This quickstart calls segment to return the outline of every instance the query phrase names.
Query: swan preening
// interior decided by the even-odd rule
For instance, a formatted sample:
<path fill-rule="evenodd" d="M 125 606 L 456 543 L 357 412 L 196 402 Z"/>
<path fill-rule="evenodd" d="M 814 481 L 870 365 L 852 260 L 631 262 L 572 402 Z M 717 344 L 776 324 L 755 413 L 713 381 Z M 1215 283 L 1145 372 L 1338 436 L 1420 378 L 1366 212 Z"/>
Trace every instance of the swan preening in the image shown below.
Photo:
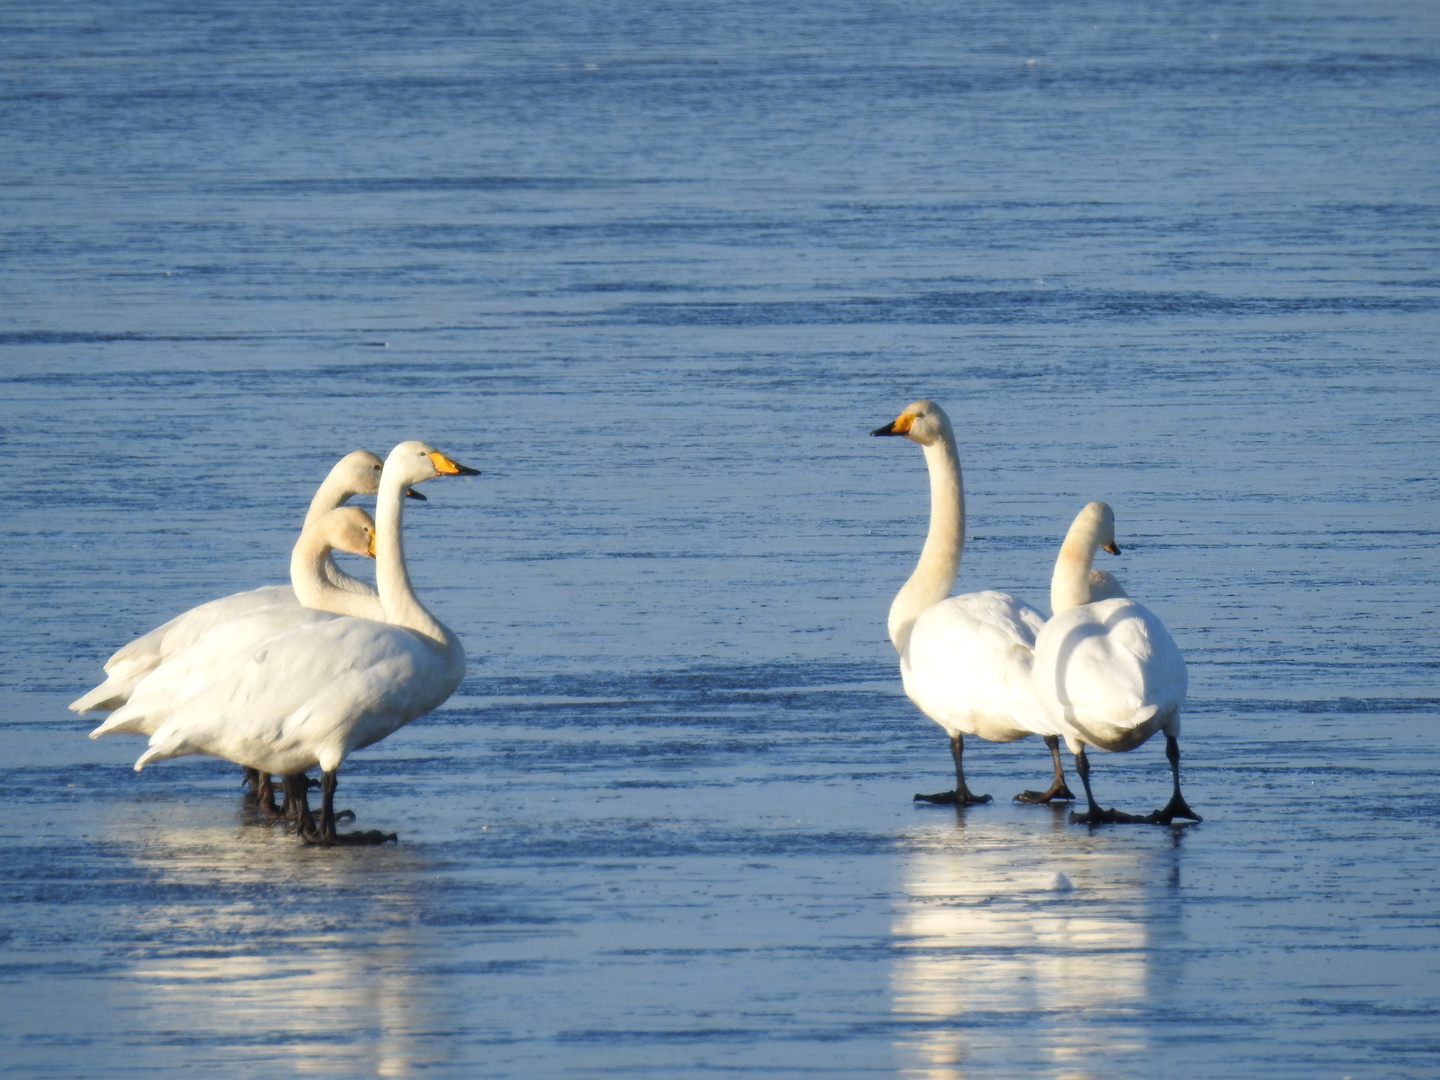
<path fill-rule="evenodd" d="M 1119 554 L 1114 535 L 1114 514 L 1107 504 L 1093 501 L 1080 512 L 1067 534 L 1056 563 L 1051 590 L 1053 614 L 1036 638 L 1033 671 L 1035 693 L 1049 724 L 1063 736 L 1075 759 L 1089 805 L 1085 814 L 1072 814 L 1070 820 L 1089 823 L 1120 822 L 1170 823 L 1178 817 L 1201 820 L 1187 805 L 1180 791 L 1178 740 L 1181 708 L 1188 688 L 1185 659 L 1163 624 L 1151 611 L 1123 594 L 1094 598 L 1092 560 L 1098 548 Z M 1173 795 L 1167 806 L 1143 817 L 1100 808 L 1091 791 L 1086 745 L 1117 752 L 1132 750 L 1158 731 L 1164 731 L 1173 784 Z"/>
<path fill-rule="evenodd" d="M 1115 576 L 1091 566 L 1098 548 L 1118 554 L 1112 510 L 1103 503 L 1089 503 L 1070 528 L 1057 559 L 1051 587 L 1053 617 L 1047 622 L 1035 609 L 1002 592 L 988 591 L 949 597 L 963 553 L 965 515 L 962 478 L 953 430 L 943 409 L 923 399 L 907 406 L 897 419 L 871 433 L 876 436 L 906 436 L 924 449 L 931 489 L 931 522 L 918 564 L 890 606 L 888 633 L 898 652 L 904 689 L 913 702 L 948 733 L 956 778 L 955 791 L 915 796 L 917 800 L 968 805 L 990 801 L 968 789 L 962 763 L 965 733 L 993 741 L 1011 741 L 1039 733 L 1050 749 L 1054 774 L 1049 790 L 1017 794 L 1019 801 L 1040 802 L 1074 798 L 1065 782 L 1057 745 L 1063 736 L 1075 759 L 1090 804 L 1085 814 L 1072 814 L 1072 820 L 1093 823 L 1127 821 L 1169 824 L 1176 816 L 1200 820 L 1182 800 L 1179 783 L 1178 719 L 1186 688 L 1185 661 L 1158 617 L 1129 598 Z M 1173 798 L 1165 808 L 1143 818 L 1099 809 L 1091 793 L 1086 745 L 1120 752 L 1138 746 L 1157 730 L 1165 731 L 1174 784 Z"/>
<path fill-rule="evenodd" d="M 279 602 L 235 604 L 232 618 L 208 618 L 182 649 L 165 648 L 167 634 L 146 649 L 157 658 L 147 674 L 126 689 L 124 702 L 93 735 L 126 730 L 150 735 L 150 745 L 134 768 L 171 757 L 201 753 L 229 759 L 264 777 L 281 773 L 302 836 L 317 843 L 377 843 L 394 836 L 377 832 L 336 834 L 333 804 L 337 768 L 349 753 L 377 741 L 446 700 L 463 678 L 466 657 L 457 637 L 423 607 L 411 586 L 405 566 L 401 534 L 403 502 L 411 485 L 443 475 L 476 475 L 423 442 L 405 442 L 393 449 L 379 474 L 375 523 L 364 544 L 377 561 L 375 589 L 346 576 L 329 559 L 330 548 L 355 549 L 357 517 L 320 509 L 310 520 L 292 557 L 292 591 L 280 586 L 269 595 Z M 318 825 L 311 817 L 305 795 L 305 771 L 317 766 L 322 770 L 322 813 Z M 328 611 L 300 606 L 300 599 L 325 605 Z M 193 610 L 167 626 L 194 618 Z"/>

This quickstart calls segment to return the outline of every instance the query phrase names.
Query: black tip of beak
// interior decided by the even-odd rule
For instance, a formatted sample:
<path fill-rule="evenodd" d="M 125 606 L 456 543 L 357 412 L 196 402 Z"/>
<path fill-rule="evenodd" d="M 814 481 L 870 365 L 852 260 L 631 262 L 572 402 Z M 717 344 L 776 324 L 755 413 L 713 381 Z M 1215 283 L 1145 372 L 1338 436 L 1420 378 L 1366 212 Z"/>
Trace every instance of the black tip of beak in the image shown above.
<path fill-rule="evenodd" d="M 894 429 L 894 421 L 874 430 L 869 434 L 872 436 L 892 436 L 897 434 Z"/>
<path fill-rule="evenodd" d="M 1104 550 L 1113 555 L 1118 555 L 1122 554 L 1121 548 L 1113 542 L 1107 545 L 1104 545 Z"/>
<path fill-rule="evenodd" d="M 427 497 L 418 491 L 412 488 L 407 488 L 405 494 L 406 497 L 420 501 L 428 501 Z"/>
<path fill-rule="evenodd" d="M 480 470 L 467 467 L 456 463 L 456 475 L 470 476 L 481 475 Z"/>

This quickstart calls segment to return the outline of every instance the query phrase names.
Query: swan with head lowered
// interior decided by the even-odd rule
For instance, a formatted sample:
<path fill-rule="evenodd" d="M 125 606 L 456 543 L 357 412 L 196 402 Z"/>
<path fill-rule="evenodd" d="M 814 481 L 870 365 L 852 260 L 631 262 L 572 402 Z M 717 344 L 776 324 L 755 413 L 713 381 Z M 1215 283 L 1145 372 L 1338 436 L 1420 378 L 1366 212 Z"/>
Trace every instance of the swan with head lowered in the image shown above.
<path fill-rule="evenodd" d="M 116 651 L 104 665 L 105 681 L 68 706 L 77 713 L 92 711 L 112 712 L 124 705 L 139 682 L 170 657 L 190 647 L 216 627 L 229 620 L 281 605 L 296 608 L 306 604 L 291 585 L 267 586 L 217 599 L 192 608 Z M 378 489 L 383 464 L 375 454 L 361 450 L 346 455 L 334 466 L 316 492 L 305 517 L 305 525 L 347 502 L 352 496 L 374 494 Z M 307 579 L 318 578 L 344 593 L 376 598 L 374 587 L 341 571 L 327 551 Z"/>
<path fill-rule="evenodd" d="M 1201 820 L 1187 805 L 1180 791 L 1178 738 L 1181 708 L 1188 688 L 1185 659 L 1161 621 L 1145 607 L 1123 595 L 1096 600 L 1092 559 L 1097 548 L 1119 555 L 1114 535 L 1114 515 L 1107 503 L 1091 502 L 1078 514 L 1062 545 L 1052 579 L 1051 595 L 1053 615 L 1037 636 L 1032 674 L 1037 699 L 1073 754 L 1089 805 L 1085 814 L 1072 813 L 1070 820 L 1083 823 L 1134 822 L 1170 824 L 1176 817 Z M 1086 745 L 1116 752 L 1137 748 L 1158 731 L 1164 731 L 1174 794 L 1165 807 L 1143 817 L 1100 808 L 1092 794 Z"/>
<path fill-rule="evenodd" d="M 904 436 L 923 447 L 932 491 L 930 528 L 915 570 L 892 602 L 888 621 L 889 636 L 898 652 L 904 689 L 913 702 L 948 733 L 956 780 L 955 791 L 915 796 L 916 800 L 961 805 L 988 802 L 991 796 L 973 794 L 967 786 L 962 763 L 965 733 L 992 741 L 1014 741 L 1036 733 L 1045 736 L 1054 771 L 1052 786 L 1044 792 L 1025 792 L 1015 798 L 1036 803 L 1073 797 L 1064 781 L 1055 731 L 1045 725 L 1031 685 L 1030 671 L 1035 640 L 1044 620 L 1037 610 L 1000 591 L 985 591 L 950 597 L 963 551 L 965 518 L 962 477 L 952 425 L 942 408 L 930 400 L 911 403 L 894 421 L 872 432 L 874 436 Z"/>
<path fill-rule="evenodd" d="M 402 505 L 406 487 L 441 475 L 477 475 L 423 442 L 405 442 L 396 447 L 386 459 L 376 504 L 376 576 L 384 620 L 342 615 L 282 630 L 263 638 L 217 670 L 203 687 L 176 707 L 152 733 L 149 749 L 136 762 L 137 771 L 156 761 L 189 754 L 210 754 L 267 773 L 294 778 L 317 766 L 321 769 L 322 811 L 319 823 L 306 822 L 301 833 L 315 843 L 378 843 L 395 837 L 377 832 L 337 834 L 333 804 L 337 769 L 351 752 L 374 743 L 444 702 L 462 681 L 466 658 L 459 639 L 421 604 L 409 581 L 402 548 Z"/>

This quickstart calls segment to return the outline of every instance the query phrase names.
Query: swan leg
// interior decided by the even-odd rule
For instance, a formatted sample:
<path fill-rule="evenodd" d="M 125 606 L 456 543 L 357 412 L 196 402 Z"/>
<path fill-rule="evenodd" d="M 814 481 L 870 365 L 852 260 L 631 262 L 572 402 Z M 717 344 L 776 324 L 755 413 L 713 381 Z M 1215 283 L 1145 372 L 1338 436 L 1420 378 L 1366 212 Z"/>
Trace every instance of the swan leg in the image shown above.
<path fill-rule="evenodd" d="M 274 787 L 273 778 L 270 774 L 263 772 L 256 772 L 253 789 L 258 808 L 264 816 L 271 818 L 282 818 L 286 816 L 286 810 L 284 805 L 277 807 L 274 800 Z M 288 795 L 283 797 L 288 801 Z M 247 769 L 247 773 L 253 771 Z"/>
<path fill-rule="evenodd" d="M 1075 796 L 1065 782 L 1059 749 L 1059 736 L 1047 735 L 1044 740 L 1051 753 L 1054 772 L 1054 779 L 1049 789 L 1043 792 L 1026 790 L 1014 797 L 1016 801 L 1031 803 L 1047 803 L 1054 800 L 1073 800 Z"/>
<path fill-rule="evenodd" d="M 1092 825 L 1107 823 L 1151 823 L 1150 816 L 1142 817 L 1118 811 L 1113 808 L 1103 810 L 1094 799 L 1089 779 L 1089 765 L 1083 744 L 1075 755 L 1076 769 L 1082 780 L 1088 803 L 1087 813 L 1081 814 L 1072 812 L 1069 817 L 1070 823 L 1080 823 Z"/>
<path fill-rule="evenodd" d="M 1167 733 L 1166 755 L 1171 765 L 1173 784 L 1173 794 L 1168 804 L 1162 809 L 1155 811 L 1145 819 L 1153 823 L 1170 824 L 1176 816 L 1191 819 L 1197 822 L 1204 820 L 1189 808 L 1181 794 L 1179 776 L 1179 768 L 1180 756 L 1177 738 Z"/>
<path fill-rule="evenodd" d="M 310 834 L 301 834 L 311 843 L 323 846 L 346 845 L 376 845 L 388 842 L 398 842 L 397 834 L 372 830 L 339 834 L 335 829 L 337 818 L 333 805 L 337 781 L 335 770 L 322 772 L 320 787 L 322 794 L 321 818 L 317 828 Z M 344 811 L 341 816 L 350 812 Z"/>
<path fill-rule="evenodd" d="M 260 774 L 258 770 L 244 766 L 242 785 L 246 792 L 247 796 L 258 797 L 260 788 Z"/>
<path fill-rule="evenodd" d="M 950 736 L 950 746 L 956 773 L 956 788 L 952 791 L 926 795 L 917 793 L 913 800 L 938 804 L 966 806 L 991 802 L 991 795 L 975 795 L 970 792 L 965 782 L 963 771 L 963 736 L 958 733 Z"/>
<path fill-rule="evenodd" d="M 302 773 L 284 775 L 282 779 L 286 816 L 301 837 L 309 840 L 318 836 L 318 828 L 309 806 L 308 799 L 309 778 Z"/>

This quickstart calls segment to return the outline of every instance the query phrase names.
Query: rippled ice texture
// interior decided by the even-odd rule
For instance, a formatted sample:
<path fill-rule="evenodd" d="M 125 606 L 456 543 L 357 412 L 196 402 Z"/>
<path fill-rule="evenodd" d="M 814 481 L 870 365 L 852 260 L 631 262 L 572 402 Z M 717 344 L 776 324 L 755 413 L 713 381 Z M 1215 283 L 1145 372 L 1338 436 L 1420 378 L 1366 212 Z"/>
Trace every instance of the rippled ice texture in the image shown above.
<path fill-rule="evenodd" d="M 1440 936 L 1436 538 L 1440 276 L 1440 10 L 1432 3 L 666 3 L 16 2 L 0 7 L 0 330 L 4 463 L 0 883 L 0 1070 L 14 1076 L 915 1077 L 1431 1077 L 1440 1072 Z M 116 646 L 197 601 L 280 579 L 312 487 L 342 452 L 423 436 L 484 475 L 434 483 L 406 520 L 416 587 L 470 651 L 468 680 L 447 706 L 346 763 L 340 799 L 399 846 L 319 852 L 246 820 L 231 765 L 191 758 L 132 773 L 138 739 L 86 740 L 90 722 L 65 712 Z M 1004 587 L 1042 606 L 1057 539 L 1085 500 L 1113 503 L 1126 555 L 1106 564 L 1165 619 L 1190 660 L 1185 793 L 1207 820 L 1189 829 L 1070 827 L 1061 812 L 1009 802 L 1048 768 L 1037 741 L 968 747 L 971 776 L 996 802 L 961 814 L 909 800 L 948 781 L 944 735 L 902 697 L 884 615 L 924 533 L 926 482 L 916 447 L 864 435 L 919 395 L 945 403 L 960 434 L 971 520 L 960 589 Z M 1093 760 L 1101 800 L 1144 812 L 1169 794 L 1161 746 Z"/>

